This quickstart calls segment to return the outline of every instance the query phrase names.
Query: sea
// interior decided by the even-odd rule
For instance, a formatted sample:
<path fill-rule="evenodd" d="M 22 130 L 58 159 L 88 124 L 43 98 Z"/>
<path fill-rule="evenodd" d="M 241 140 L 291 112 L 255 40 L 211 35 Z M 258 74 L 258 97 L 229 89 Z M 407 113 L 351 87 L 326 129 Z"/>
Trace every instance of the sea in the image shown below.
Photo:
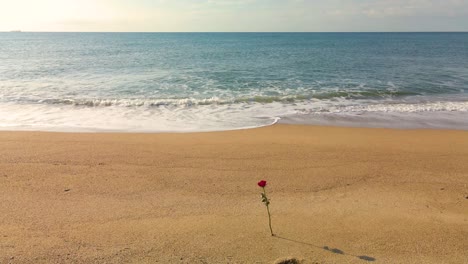
<path fill-rule="evenodd" d="M 468 33 L 46 33 L 0 32 L 0 130 L 19 131 L 108 132 L 189 132 L 231 130 L 267 126 L 277 123 L 410 129 L 430 128 L 468 130 Z"/>

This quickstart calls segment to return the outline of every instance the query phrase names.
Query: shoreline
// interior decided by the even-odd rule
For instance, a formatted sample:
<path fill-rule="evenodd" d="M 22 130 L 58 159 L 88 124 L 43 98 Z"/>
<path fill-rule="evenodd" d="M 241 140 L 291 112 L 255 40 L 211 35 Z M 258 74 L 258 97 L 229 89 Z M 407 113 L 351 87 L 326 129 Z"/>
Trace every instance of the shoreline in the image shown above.
<path fill-rule="evenodd" d="M 84 131 L 76 130 L 56 130 L 52 129 L 40 130 L 28 130 L 24 129 L 10 130 L 0 130 L 0 133 L 45 133 L 68 134 L 107 134 L 150 135 L 156 135 L 160 134 L 164 135 L 173 134 L 189 134 L 212 133 L 219 133 L 252 130 L 278 126 L 303 127 L 328 128 L 331 129 L 359 129 L 382 130 L 409 131 L 453 131 L 468 132 L 468 129 L 462 128 L 427 127 L 380 127 L 372 126 L 350 125 L 337 125 L 306 123 L 299 123 L 281 122 L 281 118 L 278 118 L 271 124 L 257 126 L 245 127 L 221 130 L 191 131 L 145 131 L 109 130 L 88 130 Z"/>
<path fill-rule="evenodd" d="M 260 128 L 213 132 L 163 133 L 68 133 L 58 132 L 0 131 L 0 217 L 0 262 L 38 263 L 63 262 L 84 263 L 97 262 L 120 263 L 272 263 L 279 258 L 295 257 L 309 263 L 461 263 L 468 258 L 464 245 L 468 243 L 468 217 L 465 212 L 468 199 L 468 131 L 458 130 L 325 127 L 321 126 L 277 124 Z M 271 203 L 273 229 L 278 236 L 273 238 L 269 234 L 266 211 L 259 197 L 260 190 L 256 183 L 262 179 L 268 180 L 267 190 Z"/>
<path fill-rule="evenodd" d="M 384 100 L 359 101 L 351 99 L 342 101 L 324 100 L 300 101 L 296 103 L 275 102 L 269 103 L 252 103 L 248 102 L 236 104 L 193 105 L 184 103 L 154 108 L 150 102 L 128 106 L 121 104 L 104 101 L 102 105 L 34 104 L 25 105 L 13 103 L 0 104 L 0 115 L 4 116 L 0 129 L 4 131 L 43 131 L 76 132 L 158 133 L 165 132 L 180 133 L 221 131 L 261 127 L 277 123 L 286 124 L 349 127 L 387 128 L 404 129 L 445 129 L 468 130 L 468 102 L 464 92 L 458 98 L 448 97 L 444 99 L 436 96 L 432 98 L 401 98 L 394 101 Z"/>

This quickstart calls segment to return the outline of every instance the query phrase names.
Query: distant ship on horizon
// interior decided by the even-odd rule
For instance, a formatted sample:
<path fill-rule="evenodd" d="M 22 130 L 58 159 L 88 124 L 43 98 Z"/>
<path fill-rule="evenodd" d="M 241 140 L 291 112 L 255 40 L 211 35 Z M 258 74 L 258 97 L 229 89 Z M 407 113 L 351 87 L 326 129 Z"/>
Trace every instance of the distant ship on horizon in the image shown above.
<path fill-rule="evenodd" d="M 9 31 L 11 32 L 14 33 L 12 32 L 16 33 L 20 33 L 23 31 L 19 30 L 13 30 Z"/>

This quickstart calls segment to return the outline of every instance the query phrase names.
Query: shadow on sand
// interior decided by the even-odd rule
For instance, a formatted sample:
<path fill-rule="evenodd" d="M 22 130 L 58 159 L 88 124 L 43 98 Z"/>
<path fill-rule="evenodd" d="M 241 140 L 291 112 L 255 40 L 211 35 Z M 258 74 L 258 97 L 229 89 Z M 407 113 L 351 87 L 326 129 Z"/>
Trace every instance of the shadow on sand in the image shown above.
<path fill-rule="evenodd" d="M 331 248 L 327 246 L 323 246 L 323 247 L 304 242 L 291 239 L 279 236 L 275 235 L 277 236 L 273 236 L 276 238 L 293 242 L 302 244 L 310 246 L 324 250 L 331 252 L 331 253 L 343 255 L 355 257 L 362 260 L 372 262 L 377 260 L 373 257 L 362 255 L 355 255 L 346 253 L 343 251 L 339 249 L 335 248 Z"/>

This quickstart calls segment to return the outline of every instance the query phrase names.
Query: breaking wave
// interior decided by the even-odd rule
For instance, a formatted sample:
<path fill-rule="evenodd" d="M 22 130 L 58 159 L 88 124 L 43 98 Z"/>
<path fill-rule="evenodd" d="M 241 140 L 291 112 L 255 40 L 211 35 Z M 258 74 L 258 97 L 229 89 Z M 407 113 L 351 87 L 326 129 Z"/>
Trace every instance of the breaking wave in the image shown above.
<path fill-rule="evenodd" d="M 182 106 L 213 105 L 241 104 L 244 103 L 259 103 L 264 104 L 276 102 L 288 104 L 301 103 L 308 102 L 312 100 L 332 100 L 336 99 L 355 100 L 362 100 L 367 99 L 371 100 L 400 98 L 405 96 L 414 95 L 414 93 L 398 91 L 336 91 L 334 92 L 323 92 L 317 93 L 275 96 L 258 96 L 244 97 L 222 98 L 217 97 L 203 98 L 106 98 L 50 98 L 46 99 L 18 98 L 10 98 L 7 102 L 35 104 L 66 105 L 70 105 L 86 107 L 108 107 L 112 106 L 133 107 L 149 107 L 172 106 L 178 107 Z"/>

